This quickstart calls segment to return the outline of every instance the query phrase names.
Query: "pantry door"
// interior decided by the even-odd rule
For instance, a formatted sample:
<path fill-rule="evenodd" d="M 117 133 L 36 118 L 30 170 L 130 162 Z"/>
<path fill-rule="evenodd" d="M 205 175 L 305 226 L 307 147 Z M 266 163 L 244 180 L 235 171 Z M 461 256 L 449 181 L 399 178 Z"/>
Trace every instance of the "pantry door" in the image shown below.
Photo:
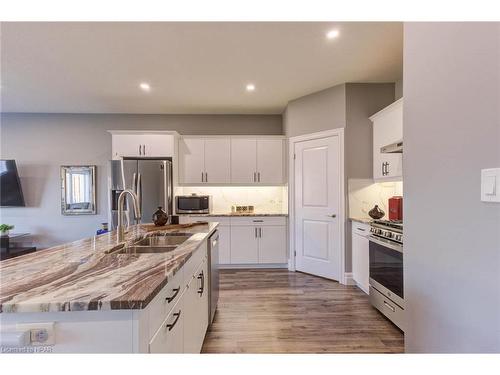
<path fill-rule="evenodd" d="M 343 191 L 342 185 L 343 161 L 340 134 L 326 137 L 294 142 L 294 223 L 296 260 L 296 270 L 335 280 L 341 280 L 343 263 L 343 215 L 342 211 Z"/>

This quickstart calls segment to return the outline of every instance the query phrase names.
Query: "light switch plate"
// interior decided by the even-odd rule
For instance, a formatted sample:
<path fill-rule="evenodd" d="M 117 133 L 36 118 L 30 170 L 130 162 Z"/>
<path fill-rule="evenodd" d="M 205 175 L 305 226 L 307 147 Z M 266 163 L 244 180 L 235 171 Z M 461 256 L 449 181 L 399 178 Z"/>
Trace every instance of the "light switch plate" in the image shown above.
<path fill-rule="evenodd" d="M 490 169 L 485 169 L 481 170 L 481 201 L 486 202 L 500 202 L 500 168 L 492 168 Z"/>

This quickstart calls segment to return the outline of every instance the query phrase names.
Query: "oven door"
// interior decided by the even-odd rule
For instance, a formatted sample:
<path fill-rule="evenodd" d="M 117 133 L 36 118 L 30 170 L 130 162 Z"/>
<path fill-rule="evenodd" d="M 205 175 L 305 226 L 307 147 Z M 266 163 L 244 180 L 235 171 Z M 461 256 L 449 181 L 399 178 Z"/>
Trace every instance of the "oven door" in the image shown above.
<path fill-rule="evenodd" d="M 397 304 L 404 309 L 403 274 L 403 253 L 402 246 L 396 243 L 373 236 L 369 236 L 369 269 L 370 285 L 374 288 Z"/>

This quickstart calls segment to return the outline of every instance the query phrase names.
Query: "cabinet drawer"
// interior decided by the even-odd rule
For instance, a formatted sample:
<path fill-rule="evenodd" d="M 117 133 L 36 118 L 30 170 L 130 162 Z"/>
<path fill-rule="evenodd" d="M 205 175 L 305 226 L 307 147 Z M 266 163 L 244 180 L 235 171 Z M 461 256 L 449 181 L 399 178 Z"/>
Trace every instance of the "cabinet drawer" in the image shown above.
<path fill-rule="evenodd" d="M 149 309 L 149 337 L 152 337 L 166 317 L 170 312 L 183 293 L 185 288 L 183 272 L 185 267 L 181 267 L 173 277 L 168 282 L 165 286 L 151 302 Z"/>
<path fill-rule="evenodd" d="M 162 321 L 161 325 L 150 342 L 149 345 L 149 353 L 183 353 L 184 349 L 184 337 L 183 339 L 184 323 L 183 299 L 181 297 L 173 307 L 170 313 L 165 320 Z"/>
<path fill-rule="evenodd" d="M 366 223 L 361 223 L 356 221 L 352 221 L 352 234 L 357 234 L 363 236 L 368 236 L 370 233 L 370 225 Z"/>
<path fill-rule="evenodd" d="M 286 226 L 287 218 L 280 216 L 273 217 L 275 216 L 254 216 L 250 217 L 231 217 L 231 226 L 265 226 L 269 225 L 278 226 Z"/>
<path fill-rule="evenodd" d="M 403 331 L 405 330 L 405 322 L 404 309 L 403 309 L 372 287 L 370 285 L 369 291 L 370 297 L 370 301 L 374 307 L 375 307 L 383 314 L 387 317 L 397 326 Z"/>
<path fill-rule="evenodd" d="M 196 271 L 199 267 L 203 260 L 207 255 L 207 247 L 206 245 L 207 241 L 204 241 L 196 251 L 194 251 L 190 258 L 183 267 L 183 275 L 184 281 L 183 285 L 185 286 L 188 285 Z"/>

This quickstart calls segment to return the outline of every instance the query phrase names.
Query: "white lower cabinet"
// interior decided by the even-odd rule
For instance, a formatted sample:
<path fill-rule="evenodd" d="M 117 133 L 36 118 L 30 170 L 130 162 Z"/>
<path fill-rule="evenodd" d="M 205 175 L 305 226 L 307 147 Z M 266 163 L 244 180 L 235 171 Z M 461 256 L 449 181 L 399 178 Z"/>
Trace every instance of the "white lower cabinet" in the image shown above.
<path fill-rule="evenodd" d="M 184 325 L 186 310 L 183 308 L 184 304 L 184 298 L 181 298 L 173 308 L 158 330 L 149 344 L 149 353 L 184 353 Z"/>
<path fill-rule="evenodd" d="M 200 353 L 208 325 L 208 276 L 207 261 L 205 257 L 203 262 L 197 270 L 187 287 L 184 298 L 184 306 L 185 312 L 184 319 L 184 353 Z"/>
<path fill-rule="evenodd" d="M 231 226 L 231 264 L 257 264 L 259 259 L 257 229 L 257 227 L 251 226 Z"/>
<path fill-rule="evenodd" d="M 287 245 L 286 226 L 263 226 L 259 228 L 259 263 L 271 264 L 287 263 Z"/>
<path fill-rule="evenodd" d="M 353 221 L 352 224 L 352 266 L 353 278 L 358 287 L 368 294 L 369 292 L 369 242 L 368 238 L 370 225 Z"/>

